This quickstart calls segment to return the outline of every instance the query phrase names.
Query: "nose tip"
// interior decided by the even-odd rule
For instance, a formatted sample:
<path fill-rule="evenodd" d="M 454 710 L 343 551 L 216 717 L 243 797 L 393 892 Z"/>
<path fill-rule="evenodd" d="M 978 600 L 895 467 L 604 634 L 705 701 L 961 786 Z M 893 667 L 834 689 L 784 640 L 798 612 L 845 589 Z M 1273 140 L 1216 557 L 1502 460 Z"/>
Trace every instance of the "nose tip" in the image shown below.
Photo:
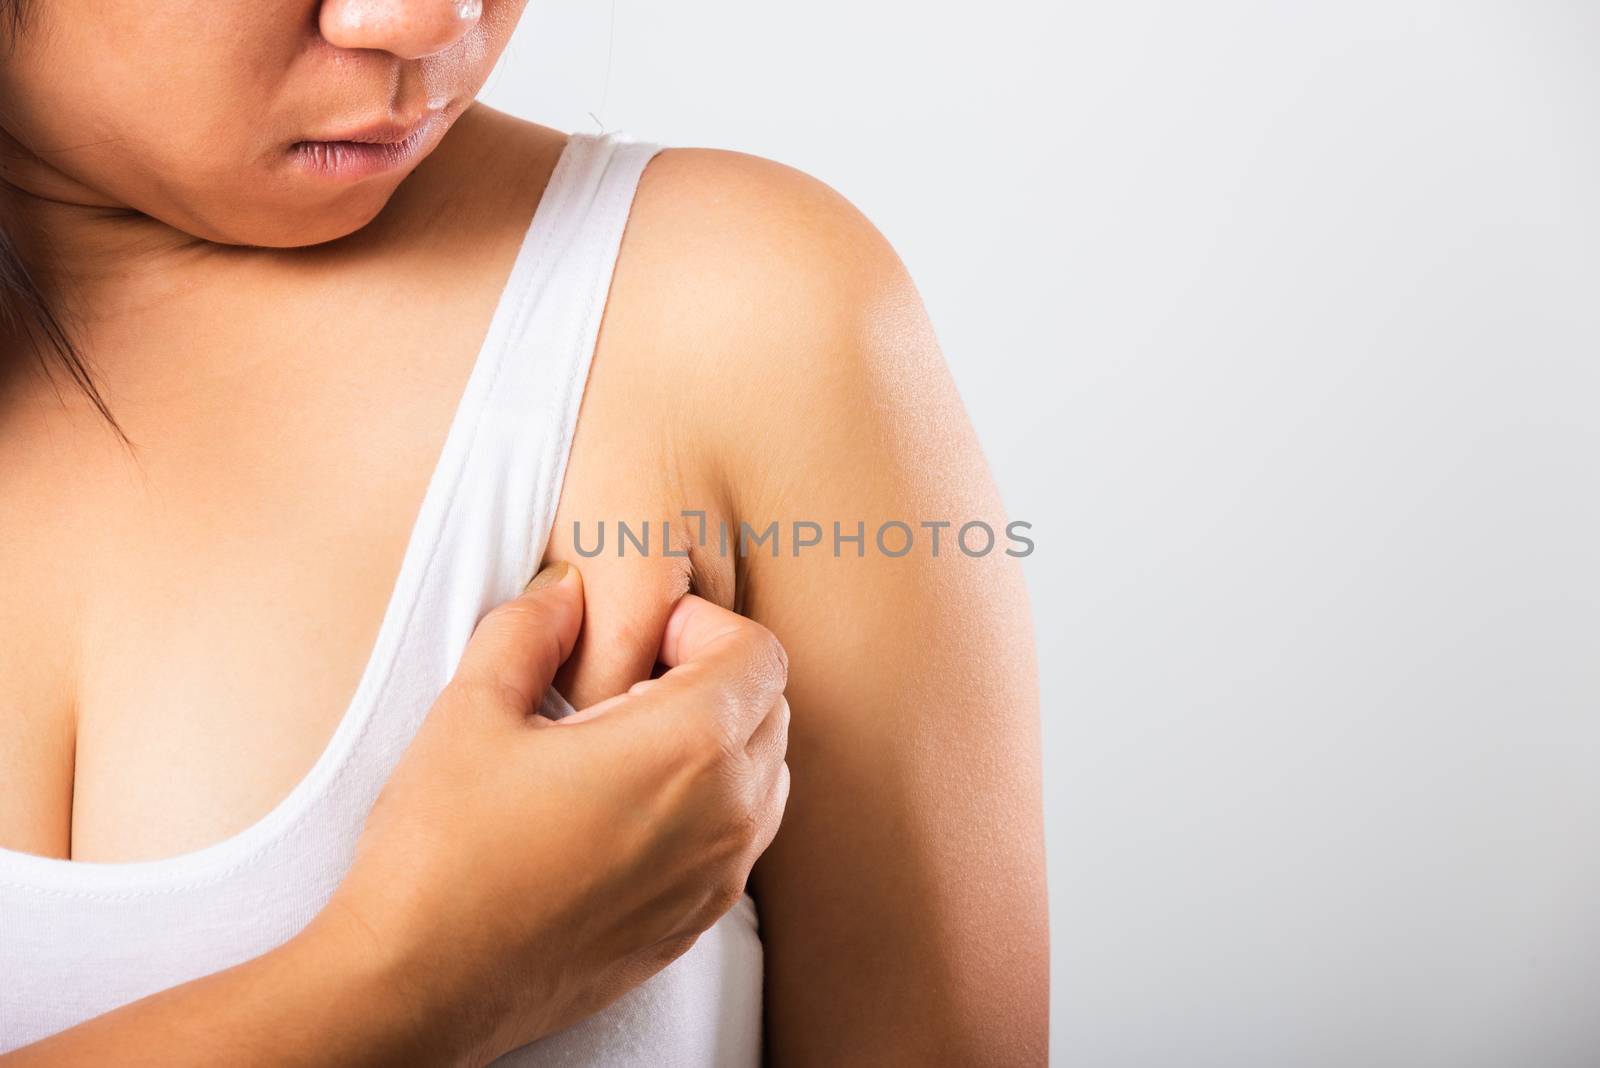
<path fill-rule="evenodd" d="M 416 59 L 444 51 L 461 39 L 482 17 L 482 0 L 324 0 L 319 11 L 319 32 L 328 43 L 340 48 L 382 50 L 406 59 Z"/>

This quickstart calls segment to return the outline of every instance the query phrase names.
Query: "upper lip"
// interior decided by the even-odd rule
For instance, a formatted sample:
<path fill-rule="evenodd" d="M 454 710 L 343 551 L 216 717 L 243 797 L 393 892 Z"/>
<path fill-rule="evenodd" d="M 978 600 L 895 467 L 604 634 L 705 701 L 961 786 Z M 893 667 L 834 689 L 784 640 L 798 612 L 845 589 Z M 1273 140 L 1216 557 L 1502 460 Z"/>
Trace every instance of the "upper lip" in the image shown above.
<path fill-rule="evenodd" d="M 349 142 L 379 144 L 394 144 L 405 140 L 422 129 L 433 118 L 433 113 L 429 112 L 409 122 L 398 122 L 386 119 L 367 123 L 360 126 L 348 128 L 335 134 L 306 139 L 312 142 Z"/>

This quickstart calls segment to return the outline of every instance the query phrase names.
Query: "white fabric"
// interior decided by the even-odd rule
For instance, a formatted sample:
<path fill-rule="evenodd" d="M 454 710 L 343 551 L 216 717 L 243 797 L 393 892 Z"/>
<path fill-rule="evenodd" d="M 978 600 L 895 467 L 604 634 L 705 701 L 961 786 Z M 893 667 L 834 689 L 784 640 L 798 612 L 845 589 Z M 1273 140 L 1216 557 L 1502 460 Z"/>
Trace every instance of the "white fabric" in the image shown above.
<path fill-rule="evenodd" d="M 529 226 L 431 476 L 376 643 L 353 699 L 316 765 L 268 815 L 235 836 L 195 852 L 152 861 L 115 864 L 74 862 L 0 850 L 0 1052 L 21 1046 L 137 998 L 255 957 L 289 939 L 316 914 L 347 870 L 366 812 L 455 666 L 476 622 L 490 607 L 517 594 L 536 568 L 546 546 L 614 263 L 639 176 L 658 147 L 615 133 L 571 136 Z M 504 1065 L 747 1066 L 759 1063 L 762 954 L 753 902 L 746 897 L 679 960 L 601 1013 L 496 1062 Z M 558 715 L 571 708 L 552 691 L 545 710 Z"/>

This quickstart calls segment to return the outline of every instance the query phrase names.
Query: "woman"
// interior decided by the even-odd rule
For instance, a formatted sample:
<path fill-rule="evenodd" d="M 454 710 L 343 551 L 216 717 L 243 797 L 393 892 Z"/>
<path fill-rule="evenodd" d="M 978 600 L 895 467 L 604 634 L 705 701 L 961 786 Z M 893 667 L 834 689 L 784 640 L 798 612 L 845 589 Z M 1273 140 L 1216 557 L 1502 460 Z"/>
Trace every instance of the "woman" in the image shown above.
<path fill-rule="evenodd" d="M 13 596 L 0 631 L 0 832 L 0 909 L 28 917 L 0 962 L 15 1018 L 28 1018 L 33 1052 L 149 1048 L 154 1020 L 237 1040 L 212 1059 L 349 1063 L 349 1021 L 363 1018 L 362 1058 L 478 1061 L 514 1048 L 516 1063 L 750 1063 L 758 1045 L 774 1063 L 1029 1063 L 1043 1060 L 1047 978 L 1034 664 L 1016 561 L 956 531 L 1006 529 L 1001 509 L 909 279 L 884 240 L 841 198 L 806 176 L 750 156 L 557 133 L 473 103 L 522 9 L 514 0 L 344 0 L 148 5 L 129 0 L 48 0 L 13 12 L 1 75 L 7 234 L 38 287 L 39 309 L 19 285 L 0 412 L 1 569 Z M 777 714 L 761 652 L 638 690 L 699 614 L 733 635 L 728 609 L 771 629 L 787 651 L 789 795 L 781 829 L 750 872 L 749 899 L 689 906 L 677 862 L 724 875 L 759 848 L 776 803 L 776 741 L 738 766 L 762 801 L 704 803 L 669 757 L 641 709 L 740 708 L 740 753 Z M 471 634 L 479 614 L 516 590 L 540 559 L 582 566 L 583 623 L 554 687 L 584 713 L 570 729 L 538 732 L 542 764 L 459 726 L 484 706 L 513 707 L 544 690 L 536 674 L 504 681 L 516 651 L 564 645 L 565 608 L 516 642 Z M 353 945 L 387 978 L 397 931 L 422 927 L 429 966 L 402 972 L 402 1012 L 376 1012 L 382 984 L 328 981 Z M 569 941 L 504 949 L 522 937 L 519 887 L 556 899 Z M 50 314 L 95 374 L 88 390 L 59 392 L 29 361 L 55 359 Z M 499 983 L 572 1007 L 539 1020 L 512 993 L 465 1005 Z M 522 784 L 564 803 L 528 829 Z M 573 886 L 599 887 L 589 911 L 559 900 Z M 749 824 L 734 836 L 664 830 L 717 823 Z M 140 996 L 157 1008 L 85 1020 Z M 439 692 L 457 663 L 479 681 Z M 484 878 L 483 896 L 438 890 Z"/>

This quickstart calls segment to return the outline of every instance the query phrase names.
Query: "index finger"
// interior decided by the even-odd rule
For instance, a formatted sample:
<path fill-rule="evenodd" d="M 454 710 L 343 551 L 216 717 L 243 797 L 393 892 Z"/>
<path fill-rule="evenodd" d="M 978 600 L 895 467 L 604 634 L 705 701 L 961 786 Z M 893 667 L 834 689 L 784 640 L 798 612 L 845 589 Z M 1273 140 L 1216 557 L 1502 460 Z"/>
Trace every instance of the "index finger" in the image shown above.
<path fill-rule="evenodd" d="M 557 721 L 563 727 L 615 716 L 646 715 L 646 721 L 668 726 L 685 714 L 714 721 L 718 731 L 731 740 L 745 743 L 778 702 L 787 683 L 787 655 L 780 642 L 762 625 L 691 594 L 682 596 L 668 617 L 658 658 L 669 669 L 658 678 L 643 680 L 625 692 L 591 705 Z M 675 709 L 678 715 L 649 715 Z"/>
<path fill-rule="evenodd" d="M 680 598 L 666 622 L 659 658 L 669 670 L 653 683 L 652 690 L 682 691 L 694 687 L 711 687 L 706 696 L 714 698 L 728 720 L 726 726 L 735 737 L 744 742 L 761 722 L 787 686 L 788 658 L 783 646 L 768 628 L 691 593 Z"/>

